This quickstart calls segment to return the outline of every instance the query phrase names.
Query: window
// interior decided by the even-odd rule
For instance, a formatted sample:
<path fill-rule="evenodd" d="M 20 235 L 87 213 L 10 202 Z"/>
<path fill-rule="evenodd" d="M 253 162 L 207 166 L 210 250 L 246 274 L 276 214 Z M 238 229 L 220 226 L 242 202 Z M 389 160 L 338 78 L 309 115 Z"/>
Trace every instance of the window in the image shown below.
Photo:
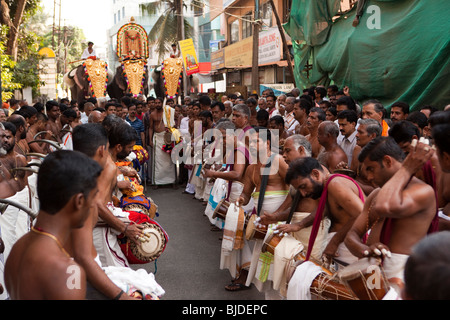
<path fill-rule="evenodd" d="M 237 19 L 231 23 L 230 26 L 230 44 L 234 43 L 239 41 L 239 20 Z"/>
<path fill-rule="evenodd" d="M 253 26 L 251 22 L 249 22 L 253 20 L 253 17 L 252 12 L 249 12 L 242 17 L 242 39 L 252 36 L 253 32 Z"/>

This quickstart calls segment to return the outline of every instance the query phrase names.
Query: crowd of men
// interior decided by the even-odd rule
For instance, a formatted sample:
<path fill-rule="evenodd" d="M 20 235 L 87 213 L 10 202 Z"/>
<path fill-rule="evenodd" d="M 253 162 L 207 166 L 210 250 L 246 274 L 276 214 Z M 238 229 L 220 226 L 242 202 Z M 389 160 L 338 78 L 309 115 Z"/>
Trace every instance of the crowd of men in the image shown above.
<path fill-rule="evenodd" d="M 39 213 L 34 221 L 21 210 L 8 208 L 0 218 L 0 228 L 3 241 L 1 262 L 5 264 L 4 296 L 14 299 L 81 299 L 87 298 L 131 299 L 101 268 L 107 266 L 130 268 L 118 245 L 117 234 L 124 234 L 133 242 L 143 235 L 139 224 L 127 223 L 115 213 L 121 207 L 112 200 L 132 185 L 118 177 L 128 176 L 157 188 L 164 185 L 183 186 L 182 193 L 202 202 L 213 232 L 221 232 L 220 268 L 230 271 L 231 281 L 224 288 L 230 291 L 246 290 L 253 285 L 269 299 L 300 299 L 304 296 L 295 290 L 300 272 L 307 273 L 306 262 L 292 274 L 287 271 L 296 260 L 311 260 L 322 267 L 337 272 L 365 258 L 374 257 L 382 260 L 383 270 L 396 298 L 450 298 L 441 277 L 431 278 L 442 262 L 449 268 L 448 254 L 424 252 L 423 241 L 444 241 L 449 222 L 450 173 L 450 105 L 440 110 L 432 106 L 424 106 L 413 113 L 406 102 L 397 102 L 386 108 L 378 100 L 354 101 L 348 88 L 326 87 L 319 86 L 276 95 L 270 90 L 244 98 L 235 94 L 223 95 L 214 100 L 207 95 L 179 100 L 138 96 L 106 101 L 92 98 L 79 103 L 65 99 L 29 105 L 12 100 L 2 110 L 1 125 L 2 138 L 0 199 L 11 199 Z M 187 144 L 193 157 L 196 143 L 203 152 L 203 161 L 174 162 L 172 157 L 177 143 Z M 139 169 L 122 168 L 116 164 L 127 159 L 137 145 L 149 153 Z M 67 276 L 64 270 L 73 265 L 80 266 L 83 286 L 78 290 L 68 290 L 63 283 Z M 267 252 L 268 240 L 276 234 L 283 235 L 273 253 Z M 33 273 L 25 275 L 19 267 L 26 262 L 40 264 Z M 54 243 L 46 259 L 26 248 L 48 248 L 50 242 Z M 220 160 L 208 165 L 205 149 L 212 147 Z M 222 133 L 223 141 L 203 137 L 210 128 Z M 229 206 L 225 217 L 215 214 L 225 202 Z M 48 279 L 61 272 L 56 282 Z"/>

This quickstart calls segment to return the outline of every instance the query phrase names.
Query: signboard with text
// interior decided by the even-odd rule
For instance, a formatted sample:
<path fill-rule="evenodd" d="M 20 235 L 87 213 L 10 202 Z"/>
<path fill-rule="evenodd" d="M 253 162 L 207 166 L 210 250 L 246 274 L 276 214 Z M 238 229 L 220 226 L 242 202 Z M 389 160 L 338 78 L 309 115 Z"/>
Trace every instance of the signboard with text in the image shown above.
<path fill-rule="evenodd" d="M 200 71 L 195 48 L 192 38 L 184 40 L 179 41 L 179 45 L 181 54 L 183 59 L 183 62 L 185 67 L 186 75 L 190 75 L 196 73 Z"/>

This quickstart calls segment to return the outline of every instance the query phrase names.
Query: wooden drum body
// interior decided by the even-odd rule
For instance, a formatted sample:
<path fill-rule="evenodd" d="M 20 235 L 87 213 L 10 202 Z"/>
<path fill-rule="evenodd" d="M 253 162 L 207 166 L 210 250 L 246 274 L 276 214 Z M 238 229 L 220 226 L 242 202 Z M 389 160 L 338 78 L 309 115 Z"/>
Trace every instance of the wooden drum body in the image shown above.
<path fill-rule="evenodd" d="M 389 291 L 388 282 L 381 268 L 381 261 L 378 259 L 363 258 L 352 264 L 338 271 L 339 278 L 345 283 L 358 299 L 363 300 L 381 300 L 386 294 Z"/>
<path fill-rule="evenodd" d="M 258 215 L 254 214 L 252 215 L 251 215 L 248 221 L 246 228 L 246 239 L 249 240 L 254 240 L 259 239 L 263 240 L 265 238 L 267 231 L 267 226 L 265 226 L 257 227 L 255 223 L 257 216 Z"/>

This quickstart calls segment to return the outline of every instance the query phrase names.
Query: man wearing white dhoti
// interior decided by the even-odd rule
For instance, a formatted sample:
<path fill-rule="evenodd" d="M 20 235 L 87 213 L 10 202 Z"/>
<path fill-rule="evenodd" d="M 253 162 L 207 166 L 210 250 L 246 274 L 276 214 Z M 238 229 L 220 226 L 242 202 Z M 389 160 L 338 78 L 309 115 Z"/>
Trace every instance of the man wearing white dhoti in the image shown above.
<path fill-rule="evenodd" d="M 163 105 L 162 99 L 156 97 L 155 102 L 155 110 L 150 114 L 149 131 L 150 145 L 153 151 L 152 158 L 152 170 L 153 174 L 152 179 L 152 183 L 154 186 L 172 184 L 175 186 L 176 180 L 176 167 L 172 160 L 170 153 L 163 149 L 168 141 L 165 141 L 166 130 L 175 127 L 175 122 L 174 117 L 175 111 L 172 107 Z"/>
<path fill-rule="evenodd" d="M 259 156 L 256 161 L 247 168 L 244 179 L 244 188 L 239 200 L 240 204 L 246 204 L 253 197 L 257 210 L 253 213 L 259 215 L 265 212 L 272 213 L 278 209 L 284 202 L 289 192 L 289 188 L 285 181 L 285 177 L 288 166 L 281 155 L 272 153 L 271 148 L 271 138 L 270 131 L 263 131 L 264 128 L 256 127 L 255 129 L 256 133 L 250 139 L 250 148 L 257 151 Z M 273 257 L 266 253 L 261 253 L 261 249 L 264 241 L 260 239 L 255 241 L 252 254 L 252 259 L 246 283 L 247 287 L 253 282 L 259 291 L 266 292 L 266 299 L 276 299 L 280 296 L 272 287 L 272 279 L 271 266 L 273 262 Z M 250 218 L 249 223 L 253 223 Z"/>

